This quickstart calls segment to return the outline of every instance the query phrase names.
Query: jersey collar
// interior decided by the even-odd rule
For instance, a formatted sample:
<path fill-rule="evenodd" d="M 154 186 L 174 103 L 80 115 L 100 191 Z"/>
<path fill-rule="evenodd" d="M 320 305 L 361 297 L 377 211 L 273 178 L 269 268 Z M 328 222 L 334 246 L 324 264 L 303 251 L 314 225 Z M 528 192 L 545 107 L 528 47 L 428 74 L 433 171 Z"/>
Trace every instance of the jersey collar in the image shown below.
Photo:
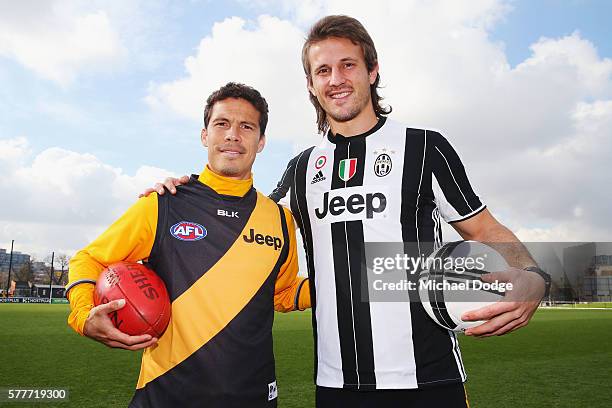
<path fill-rule="evenodd" d="M 329 129 L 327 135 L 327 139 L 332 143 L 336 144 L 340 144 L 347 143 L 358 138 L 364 138 L 374 133 L 380 129 L 385 123 L 387 118 L 384 116 L 379 116 L 378 121 L 371 129 L 363 133 L 357 135 L 351 136 L 345 136 L 339 133 L 335 134 L 332 133 L 331 129 Z"/>
<path fill-rule="evenodd" d="M 253 183 L 252 173 L 250 178 L 245 180 L 238 180 L 222 176 L 215 173 L 206 165 L 205 169 L 199 176 L 198 180 L 212 189 L 217 193 L 221 195 L 226 195 L 242 197 L 246 195 L 252 187 Z"/>

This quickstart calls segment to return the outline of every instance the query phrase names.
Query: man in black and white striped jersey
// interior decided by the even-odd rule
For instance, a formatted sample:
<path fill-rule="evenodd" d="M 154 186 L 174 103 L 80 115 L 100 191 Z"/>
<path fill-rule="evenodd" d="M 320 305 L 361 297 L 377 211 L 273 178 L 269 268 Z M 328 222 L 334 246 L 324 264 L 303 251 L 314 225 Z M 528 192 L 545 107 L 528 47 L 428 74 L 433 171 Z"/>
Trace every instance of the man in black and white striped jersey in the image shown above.
<path fill-rule="evenodd" d="M 477 241 L 515 243 L 512 269 L 494 274 L 495 278 L 510 281 L 523 292 L 523 299 L 542 299 L 550 280 L 536 265 L 514 234 L 493 217 L 471 186 L 459 156 L 447 140 L 435 131 L 407 127 L 388 118 L 391 109 L 382 107 L 378 89 L 380 79 L 377 54 L 371 37 L 358 21 L 346 16 L 327 16 L 313 25 L 303 46 L 302 60 L 307 79 L 310 99 L 316 109 L 318 129 L 324 136 L 320 143 L 302 152 L 291 160 L 271 198 L 290 207 L 303 237 L 310 281 L 315 349 L 316 404 L 318 408 L 337 407 L 467 407 L 468 403 L 463 384 L 466 376 L 455 334 L 438 326 L 427 315 L 419 302 L 369 302 L 362 273 L 366 242 L 415 242 L 420 252 L 427 254 L 441 243 L 441 218 L 451 224 L 463 238 Z M 526 325 L 538 306 L 538 300 L 525 302 L 505 301 L 463 316 L 464 320 L 490 320 L 485 324 L 469 330 L 465 334 L 477 336 L 501 335 Z M 169 178 L 164 182 L 172 193 L 181 180 Z M 163 185 L 158 183 L 152 191 L 163 194 Z"/>
<path fill-rule="evenodd" d="M 450 223 L 464 239 L 494 242 L 518 242 L 517 238 L 491 215 L 472 188 L 459 157 L 447 140 L 435 131 L 409 128 L 387 117 L 391 109 L 383 107 L 378 92 L 379 76 L 376 50 L 368 33 L 358 21 L 346 16 L 327 16 L 313 25 L 303 47 L 302 60 L 307 79 L 310 99 L 316 109 L 319 132 L 326 135 L 318 145 L 304 151 L 292 159 L 271 197 L 290 206 L 301 231 L 306 251 L 313 306 L 313 328 L 315 332 L 317 407 L 434 407 L 466 407 L 467 400 L 463 386 L 466 376 L 455 334 L 438 326 L 427 316 L 420 302 L 368 302 L 362 272 L 366 242 L 415 242 L 426 255 L 441 241 L 440 217 Z M 464 317 L 470 320 L 491 320 L 467 333 L 478 336 L 499 335 L 526 325 L 538 306 L 538 301 L 526 302 L 502 302 Z M 513 268 L 498 276 L 534 292 L 528 299 L 541 299 L 545 291 L 545 278 L 521 269 L 536 266 L 526 250 L 511 255 L 518 260 Z"/>

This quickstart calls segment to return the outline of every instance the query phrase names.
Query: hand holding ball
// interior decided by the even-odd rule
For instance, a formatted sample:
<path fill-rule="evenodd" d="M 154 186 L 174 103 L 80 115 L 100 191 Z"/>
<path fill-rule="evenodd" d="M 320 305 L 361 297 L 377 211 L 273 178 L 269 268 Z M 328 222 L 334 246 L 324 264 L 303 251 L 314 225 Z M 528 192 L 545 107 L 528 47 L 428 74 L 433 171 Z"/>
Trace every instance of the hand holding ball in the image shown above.
<path fill-rule="evenodd" d="M 481 325 L 485 321 L 464 321 L 460 318 L 464 313 L 482 308 L 496 303 L 503 300 L 506 291 L 512 290 L 512 286 L 502 282 L 487 283 L 481 278 L 489 272 L 504 271 L 509 267 L 505 259 L 493 248 L 483 243 L 474 241 L 461 241 L 448 243 L 433 253 L 428 259 L 427 263 L 428 267 L 421 271 L 419 278 L 419 297 L 426 312 L 436 323 L 445 328 L 457 332 L 463 332 L 467 329 Z"/>
<path fill-rule="evenodd" d="M 161 336 L 169 323 L 171 312 L 171 303 L 164 282 L 150 269 L 140 263 L 120 262 L 110 266 L 102 272 L 98 279 L 94 293 L 94 302 L 96 306 L 120 299 L 125 299 L 125 306 L 108 314 L 114 325 L 120 331 L 132 336 L 147 334 L 157 338 Z"/>

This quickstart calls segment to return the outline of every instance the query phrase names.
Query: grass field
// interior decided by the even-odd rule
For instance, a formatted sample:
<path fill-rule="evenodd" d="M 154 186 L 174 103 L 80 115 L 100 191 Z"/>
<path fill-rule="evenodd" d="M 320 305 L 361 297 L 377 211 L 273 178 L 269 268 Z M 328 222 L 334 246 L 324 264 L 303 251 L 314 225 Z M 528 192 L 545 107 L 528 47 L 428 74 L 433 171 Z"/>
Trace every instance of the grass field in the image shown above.
<path fill-rule="evenodd" d="M 571 303 L 555 304 L 554 307 L 559 308 L 593 308 L 597 309 L 606 308 L 612 308 L 612 302 L 598 302 L 594 303 Z"/>
<path fill-rule="evenodd" d="M 612 407 L 612 310 L 539 310 L 530 325 L 510 335 L 498 338 L 476 339 L 462 337 L 460 341 L 469 378 L 466 387 L 472 407 L 590 407 Z M 54 406 L 95 407 L 125 407 L 130 400 L 138 374 L 140 354 L 119 350 L 112 350 L 75 334 L 65 325 L 68 305 L 0 304 L 0 387 L 67 387 L 70 391 L 70 402 Z M 274 331 L 280 408 L 314 407 L 314 389 L 312 382 L 312 337 L 309 312 L 276 315 Z M 34 406 L 23 403 L 6 404 L 16 407 Z M 47 408 L 55 405 L 47 403 L 38 405 Z"/>

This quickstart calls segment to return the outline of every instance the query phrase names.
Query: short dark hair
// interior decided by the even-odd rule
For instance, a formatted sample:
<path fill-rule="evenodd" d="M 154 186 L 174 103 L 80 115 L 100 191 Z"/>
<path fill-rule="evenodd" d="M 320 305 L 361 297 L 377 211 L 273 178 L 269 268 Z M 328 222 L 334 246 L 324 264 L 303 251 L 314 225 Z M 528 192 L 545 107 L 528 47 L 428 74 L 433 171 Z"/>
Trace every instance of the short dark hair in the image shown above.
<path fill-rule="evenodd" d="M 213 92 L 209 97 L 208 97 L 204 111 L 204 127 L 207 129 L 214 104 L 220 101 L 230 98 L 240 98 L 245 100 L 251 104 L 260 114 L 259 122 L 260 134 L 264 135 L 268 120 L 268 105 L 266 101 L 258 91 L 252 87 L 240 83 L 230 82 Z"/>
<path fill-rule="evenodd" d="M 344 38 L 361 47 L 368 72 L 372 72 L 378 61 L 377 52 L 372 39 L 366 30 L 360 22 L 354 18 L 344 15 L 331 15 L 322 18 L 311 27 L 302 49 L 302 62 L 305 73 L 310 83 L 312 82 L 310 64 L 308 58 L 308 54 L 311 46 L 316 43 L 327 39 L 331 37 Z M 384 107 L 381 104 L 382 98 L 378 93 L 380 78 L 380 74 L 377 74 L 376 80 L 370 87 L 371 97 L 374 110 L 377 116 L 389 114 L 392 109 L 390 106 Z M 315 96 L 309 92 L 309 97 L 316 110 L 317 116 L 317 123 L 319 132 L 324 133 L 329 127 L 326 114 Z"/>

